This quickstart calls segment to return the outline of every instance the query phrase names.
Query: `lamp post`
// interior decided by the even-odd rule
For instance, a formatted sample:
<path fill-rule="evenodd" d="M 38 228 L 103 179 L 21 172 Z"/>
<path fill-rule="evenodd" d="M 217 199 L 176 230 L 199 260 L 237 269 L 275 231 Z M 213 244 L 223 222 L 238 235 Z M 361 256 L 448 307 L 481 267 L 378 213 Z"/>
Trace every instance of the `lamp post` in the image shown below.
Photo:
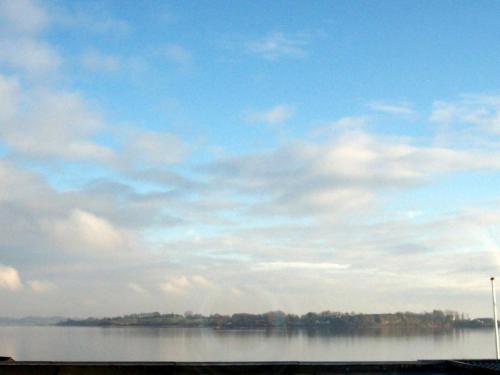
<path fill-rule="evenodd" d="M 496 354 L 496 359 L 499 360 L 500 358 L 499 338 L 498 327 L 496 301 L 495 283 L 495 279 L 496 278 L 492 277 L 490 278 L 492 290 L 493 309 L 494 325 L 495 336 Z"/>

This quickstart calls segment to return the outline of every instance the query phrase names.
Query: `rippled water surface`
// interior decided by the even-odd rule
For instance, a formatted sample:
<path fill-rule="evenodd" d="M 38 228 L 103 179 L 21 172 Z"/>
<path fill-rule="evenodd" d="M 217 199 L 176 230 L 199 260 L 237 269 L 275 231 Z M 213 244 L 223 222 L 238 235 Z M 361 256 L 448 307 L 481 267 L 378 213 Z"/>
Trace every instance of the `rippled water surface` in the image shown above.
<path fill-rule="evenodd" d="M 406 334 L 402 333 L 380 334 L 321 334 L 302 331 L 288 332 L 244 331 L 215 331 L 208 329 L 126 327 L 122 328 L 52 327 L 0 327 L 0 355 L 11 356 L 18 360 L 71 360 L 102 361 L 106 360 L 135 361 L 238 361 L 273 360 L 336 361 L 403 360 L 454 358 L 492 358 L 494 353 L 494 340 L 492 330 L 461 330 L 443 333 L 432 333 Z"/>

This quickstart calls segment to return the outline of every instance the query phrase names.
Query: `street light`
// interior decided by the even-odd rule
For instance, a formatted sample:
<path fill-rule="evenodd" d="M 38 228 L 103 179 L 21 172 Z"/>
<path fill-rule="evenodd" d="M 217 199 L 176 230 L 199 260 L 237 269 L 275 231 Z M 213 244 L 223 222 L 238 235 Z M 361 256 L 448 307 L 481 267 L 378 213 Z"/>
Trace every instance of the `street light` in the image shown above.
<path fill-rule="evenodd" d="M 499 360 L 500 358 L 499 338 L 498 329 L 497 315 L 496 300 L 495 283 L 495 279 L 496 278 L 492 277 L 490 278 L 492 289 L 493 309 L 493 313 L 494 319 L 493 323 L 494 323 L 495 338 L 496 350 L 496 359 Z"/>

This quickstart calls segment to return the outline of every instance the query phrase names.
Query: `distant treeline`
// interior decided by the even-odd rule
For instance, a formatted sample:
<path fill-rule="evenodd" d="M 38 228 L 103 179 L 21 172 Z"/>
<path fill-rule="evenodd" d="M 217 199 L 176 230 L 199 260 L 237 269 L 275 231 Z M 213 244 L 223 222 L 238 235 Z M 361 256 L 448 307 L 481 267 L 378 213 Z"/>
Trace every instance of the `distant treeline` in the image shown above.
<path fill-rule="evenodd" d="M 67 320 L 67 318 L 58 316 L 52 317 L 44 317 L 28 316 L 30 317 L 16 318 L 0 317 L 0 326 L 48 326 L 57 324 L 63 321 Z"/>
<path fill-rule="evenodd" d="M 303 315 L 288 314 L 281 311 L 274 311 L 261 314 L 239 313 L 228 315 L 215 314 L 208 316 L 197 314 L 187 313 L 183 315 L 171 313 L 167 314 L 160 314 L 159 312 L 134 314 L 116 317 L 102 318 L 90 318 L 82 320 L 68 319 L 57 324 L 64 326 L 143 326 L 166 327 L 208 327 L 216 329 L 258 329 L 293 328 L 342 330 L 343 331 L 382 328 L 437 329 L 468 328 L 477 328 L 493 326 L 493 319 L 469 319 L 455 312 L 434 310 L 428 313 L 413 313 L 409 312 L 377 314 L 368 314 L 346 313 L 326 311 L 319 313 L 310 312 Z"/>

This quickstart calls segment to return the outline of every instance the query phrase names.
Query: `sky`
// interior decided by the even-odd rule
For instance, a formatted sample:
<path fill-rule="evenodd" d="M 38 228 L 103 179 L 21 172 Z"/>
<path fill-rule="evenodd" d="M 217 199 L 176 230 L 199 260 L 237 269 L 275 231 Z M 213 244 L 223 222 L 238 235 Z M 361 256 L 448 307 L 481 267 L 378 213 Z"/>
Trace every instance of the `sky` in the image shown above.
<path fill-rule="evenodd" d="M 476 316 L 491 315 L 489 276 L 500 275 L 500 2 L 494 1 L 213 1 L 72 1 L 0 0 L 0 316 L 106 316 L 147 311 L 217 313 L 284 311 L 298 314 L 310 311 L 379 312 L 453 310 Z"/>

